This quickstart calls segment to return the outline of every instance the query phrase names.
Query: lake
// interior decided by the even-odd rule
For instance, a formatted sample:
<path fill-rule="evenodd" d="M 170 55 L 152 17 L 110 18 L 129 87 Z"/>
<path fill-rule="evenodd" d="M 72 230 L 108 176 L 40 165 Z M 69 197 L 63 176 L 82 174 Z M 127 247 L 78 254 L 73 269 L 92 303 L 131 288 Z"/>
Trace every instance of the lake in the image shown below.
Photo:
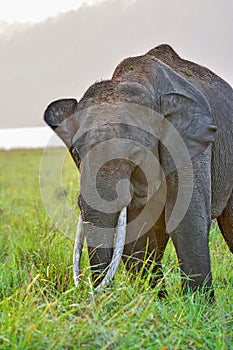
<path fill-rule="evenodd" d="M 43 148 L 47 146 L 54 147 L 58 147 L 64 146 L 63 142 L 61 141 L 49 127 L 28 127 L 24 128 L 18 128 L 4 129 L 0 129 L 0 149 L 11 150 L 9 149 L 28 148 Z"/>

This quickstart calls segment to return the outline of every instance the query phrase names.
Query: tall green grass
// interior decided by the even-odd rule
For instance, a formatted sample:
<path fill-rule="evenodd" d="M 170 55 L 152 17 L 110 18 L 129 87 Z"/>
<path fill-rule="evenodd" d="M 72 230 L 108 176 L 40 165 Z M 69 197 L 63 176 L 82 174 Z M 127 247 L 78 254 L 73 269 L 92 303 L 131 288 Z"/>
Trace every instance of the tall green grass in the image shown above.
<path fill-rule="evenodd" d="M 74 288 L 72 272 L 72 251 L 75 232 L 60 233 L 49 219 L 41 201 L 38 178 L 41 150 L 27 151 L 0 152 L 0 187 L 1 191 L 0 206 L 0 349 L 156 349 L 233 349 L 233 258 L 219 233 L 217 226 L 213 226 L 210 238 L 211 259 L 216 298 L 214 305 L 207 304 L 201 295 L 182 296 L 180 288 L 180 281 L 176 258 L 173 246 L 170 242 L 163 261 L 168 297 L 161 302 L 158 298 L 158 287 L 151 291 L 147 281 L 140 276 L 133 278 L 120 266 L 115 279 L 105 291 L 97 294 L 93 293 L 90 277 L 87 255 L 85 251 L 82 260 L 83 273 L 85 277 L 79 288 Z M 77 172 L 69 157 L 64 163 L 64 184 L 66 196 L 71 205 L 75 206 L 77 194 Z"/>

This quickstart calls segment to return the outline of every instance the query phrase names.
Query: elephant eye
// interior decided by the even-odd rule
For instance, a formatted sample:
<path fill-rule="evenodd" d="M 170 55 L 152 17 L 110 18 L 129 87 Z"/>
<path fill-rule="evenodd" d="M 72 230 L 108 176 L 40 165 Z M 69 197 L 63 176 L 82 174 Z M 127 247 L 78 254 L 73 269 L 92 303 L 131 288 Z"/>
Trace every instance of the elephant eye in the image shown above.
<path fill-rule="evenodd" d="M 77 147 L 74 145 L 72 145 L 70 149 L 70 152 L 78 168 L 79 168 L 81 161 L 78 151 Z"/>

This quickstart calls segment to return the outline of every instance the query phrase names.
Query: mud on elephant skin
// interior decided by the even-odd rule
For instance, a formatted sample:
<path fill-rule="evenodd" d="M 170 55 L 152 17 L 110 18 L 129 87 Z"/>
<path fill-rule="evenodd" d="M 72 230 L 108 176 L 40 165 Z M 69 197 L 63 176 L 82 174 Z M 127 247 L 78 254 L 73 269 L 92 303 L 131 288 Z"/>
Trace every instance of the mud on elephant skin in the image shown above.
<path fill-rule="evenodd" d="M 97 290 L 107 285 L 113 277 L 121 258 L 125 261 L 127 269 L 131 268 L 136 272 L 141 268 L 146 258 L 145 271 L 153 265 L 151 285 L 155 285 L 159 270 L 161 276 L 161 260 L 169 238 L 173 241 L 181 270 L 182 282 L 184 290 L 195 290 L 202 287 L 213 296 L 213 292 L 208 241 L 211 219 L 216 217 L 224 238 L 229 248 L 233 253 L 233 156 L 233 130 L 232 126 L 233 110 L 233 92 L 231 87 L 219 77 L 206 68 L 181 58 L 169 45 L 160 45 L 141 56 L 127 58 L 120 63 L 115 70 L 111 79 L 93 84 L 78 103 L 75 99 L 64 99 L 53 102 L 47 107 L 44 116 L 46 123 L 51 126 L 67 146 L 81 174 L 79 205 L 81 213 L 75 247 L 74 275 L 76 285 L 79 279 L 79 266 L 84 237 L 86 238 L 93 278 L 98 280 Z"/>

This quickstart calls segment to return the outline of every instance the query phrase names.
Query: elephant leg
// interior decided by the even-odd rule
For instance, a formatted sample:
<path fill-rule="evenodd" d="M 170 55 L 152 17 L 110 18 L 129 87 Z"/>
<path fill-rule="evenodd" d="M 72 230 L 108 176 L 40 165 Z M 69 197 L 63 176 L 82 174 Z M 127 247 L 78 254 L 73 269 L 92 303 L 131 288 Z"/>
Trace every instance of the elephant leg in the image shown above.
<path fill-rule="evenodd" d="M 134 242 L 125 245 L 123 259 L 127 270 L 130 270 L 136 273 L 143 269 L 142 273 L 145 274 L 151 269 L 152 276 L 150 281 L 151 287 L 154 287 L 157 283 L 163 276 L 161 262 L 169 237 L 169 235 L 165 232 L 165 228 L 164 211 L 160 217 L 155 226 L 151 228 L 148 232 Z M 158 296 L 162 296 L 166 295 L 165 287 L 163 284 L 160 292 Z"/>
<path fill-rule="evenodd" d="M 211 192 L 210 169 L 210 154 L 208 150 L 196 157 L 193 161 L 193 173 L 194 177 L 191 201 L 187 209 L 185 216 L 175 229 L 169 234 L 174 244 L 178 258 L 179 264 L 181 271 L 183 292 L 194 291 L 201 288 L 208 293 L 209 298 L 214 298 L 214 293 L 212 285 L 212 278 L 210 264 L 210 256 L 208 242 L 209 233 L 211 222 Z M 167 186 L 168 192 L 166 207 L 166 222 L 170 216 L 174 206 L 177 197 L 178 185 L 178 177 L 176 171 L 168 176 Z M 180 206 L 185 202 L 186 191 L 184 191 L 184 199 Z M 187 187 L 187 191 L 191 190 Z"/>
<path fill-rule="evenodd" d="M 219 227 L 224 238 L 231 252 L 233 253 L 233 191 L 228 201 L 227 205 L 221 214 L 217 219 Z"/>
<path fill-rule="evenodd" d="M 208 242 L 208 233 L 210 226 L 210 222 L 204 229 L 198 225 L 198 230 L 194 222 L 192 226 L 193 213 L 189 213 L 177 230 L 171 234 L 171 238 L 174 244 L 178 258 L 179 264 L 181 270 L 182 288 L 185 293 L 189 290 L 194 291 L 199 288 L 204 288 L 205 291 L 210 291 L 210 296 L 214 297 L 212 286 L 212 278 L 210 264 L 210 258 Z M 202 232 L 198 231 L 199 228 Z"/>

